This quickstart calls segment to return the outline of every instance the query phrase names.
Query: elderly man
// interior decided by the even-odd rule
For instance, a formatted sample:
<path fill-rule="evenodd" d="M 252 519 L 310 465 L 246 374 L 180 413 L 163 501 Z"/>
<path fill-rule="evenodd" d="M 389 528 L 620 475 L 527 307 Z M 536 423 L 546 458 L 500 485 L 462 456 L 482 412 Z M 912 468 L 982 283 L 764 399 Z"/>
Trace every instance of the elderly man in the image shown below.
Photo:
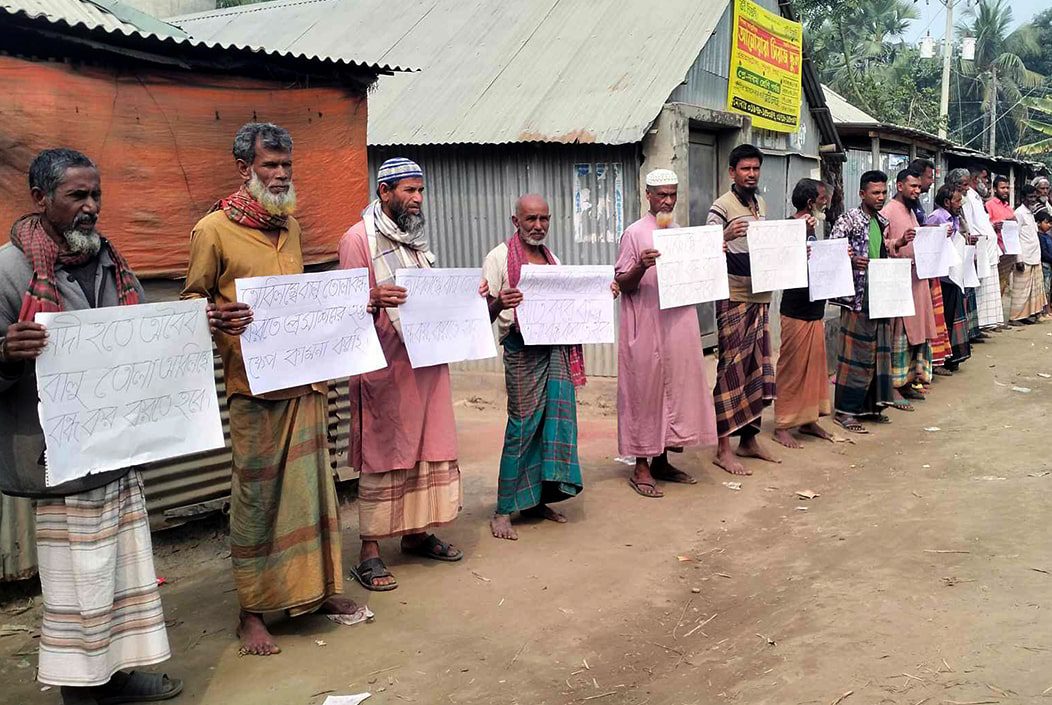
<path fill-rule="evenodd" d="M 980 329 L 1003 329 L 1004 315 L 998 267 L 1001 252 L 997 244 L 997 234 L 986 209 L 984 199 L 987 191 L 981 176 L 987 171 L 981 167 L 973 167 L 970 173 L 970 186 L 965 193 L 963 213 L 971 233 L 978 237 L 976 256 L 980 285 L 976 290 L 978 322 Z"/>
<path fill-rule="evenodd" d="M 483 268 L 491 320 L 497 320 L 500 340 L 503 347 L 508 406 L 508 418 L 499 470 L 496 512 L 491 521 L 491 533 L 497 538 L 517 541 L 518 535 L 511 523 L 511 515 L 517 511 L 524 516 L 565 523 L 568 519 L 548 505 L 577 496 L 584 489 L 577 448 L 576 387 L 585 383 L 583 356 L 581 346 L 527 346 L 515 320 L 515 310 L 524 298 L 518 287 L 523 265 L 556 265 L 560 262 L 546 245 L 551 217 L 548 203 L 539 194 L 527 194 L 517 200 L 512 221 L 515 231 L 507 241 L 499 244 L 486 255 Z"/>
<path fill-rule="evenodd" d="M 961 195 L 961 203 L 958 213 L 958 226 L 960 234 L 965 237 L 967 244 L 977 246 L 979 241 L 979 233 L 973 232 L 965 213 L 968 192 L 971 187 L 971 174 L 967 169 L 957 168 L 950 171 L 947 175 L 945 183 Z M 990 336 L 979 328 L 979 322 L 976 287 L 966 287 L 964 291 L 964 303 L 967 322 L 968 337 L 970 344 L 983 344 Z"/>
<path fill-rule="evenodd" d="M 1052 203 L 1050 203 L 1050 179 L 1045 176 L 1036 176 L 1030 184 L 1036 188 L 1038 202 L 1034 210 L 1035 215 L 1043 211 L 1048 212 L 1052 215 Z"/>
<path fill-rule="evenodd" d="M 60 688 L 64 705 L 168 699 L 180 693 L 183 684 L 164 675 L 120 670 L 159 663 L 171 656 L 152 557 L 151 537 L 140 475 L 134 467 L 99 473 L 51 487 L 45 484 L 43 433 L 38 421 L 35 361 L 48 343 L 48 332 L 33 319 L 37 313 L 140 304 L 144 297 L 138 280 L 116 248 L 95 229 L 101 209 L 100 173 L 89 157 L 70 149 L 48 149 L 37 155 L 29 168 L 29 187 L 35 212 L 17 219 L 10 232 L 11 243 L 0 248 L 0 437 L 0 488 L 5 494 L 36 499 L 36 536 L 43 607 L 37 676 L 40 682 Z"/>
<path fill-rule="evenodd" d="M 284 128 L 268 123 L 249 123 L 241 127 L 234 138 L 233 153 L 241 188 L 214 205 L 210 213 L 197 223 L 191 235 L 189 265 L 182 298 L 208 298 L 214 338 L 222 358 L 229 409 L 233 469 L 230 517 L 230 538 L 234 580 L 241 609 L 238 631 L 244 653 L 264 656 L 280 652 L 262 619 L 266 613 L 284 611 L 291 617 L 319 611 L 339 619 L 358 610 L 356 603 L 339 596 L 342 591 L 341 539 L 334 482 L 328 456 L 327 435 L 327 384 L 299 386 L 255 396 L 250 389 L 238 338 L 252 322 L 252 310 L 236 300 L 236 279 L 302 273 L 301 229 L 293 214 L 296 198 L 292 177 L 292 138 Z"/>
<path fill-rule="evenodd" d="M 1038 197 L 1036 189 L 1029 184 L 1025 184 L 1022 191 L 1023 203 L 1015 210 L 1015 218 L 1020 224 L 1020 253 L 1012 281 L 1010 319 L 1014 325 L 1035 324 L 1047 303 L 1044 287 L 1038 226 L 1033 213 L 1038 207 Z"/>
<path fill-rule="evenodd" d="M 370 279 L 370 307 L 374 313 L 376 330 L 388 365 L 384 369 L 352 378 L 350 388 L 351 422 L 351 465 L 359 470 L 359 529 L 362 543 L 359 563 L 351 573 L 369 591 L 390 591 L 398 586 L 379 554 L 379 540 L 400 536 L 402 552 L 440 561 L 461 561 L 464 552 L 428 533 L 428 529 L 453 522 L 461 509 L 462 495 L 450 377 L 447 364 L 413 369 L 402 336 L 398 306 L 406 301 L 406 289 L 395 284 L 395 270 L 402 268 L 431 268 L 436 259 L 429 246 L 422 209 L 424 182 L 421 167 L 407 159 L 395 158 L 382 163 L 377 175 L 377 198 L 363 210 L 362 220 L 349 229 L 339 244 L 341 268 L 368 268 Z"/>
<path fill-rule="evenodd" d="M 834 400 L 835 422 L 846 430 L 861 434 L 870 433 L 862 421 L 878 424 L 891 423 L 882 413 L 882 408 L 893 403 L 893 389 L 891 383 L 891 321 L 887 319 L 870 319 L 869 314 L 868 289 L 868 267 L 870 260 L 888 257 L 885 235 L 888 224 L 881 212 L 887 198 L 887 174 L 874 170 L 863 173 L 860 179 L 860 206 L 844 213 L 834 224 L 829 237 L 848 239 L 852 262 L 855 290 L 855 296 L 834 300 L 834 304 L 842 308 Z"/>
<path fill-rule="evenodd" d="M 645 215 L 626 229 L 620 241 L 620 254 L 615 266 L 616 278 L 622 290 L 618 360 L 618 438 L 620 455 L 635 457 L 635 468 L 629 483 L 636 492 L 646 497 L 663 497 L 655 481 L 693 484 L 697 481 L 688 474 L 672 466 L 668 459 L 668 451 L 679 451 L 686 446 L 714 446 L 717 441 L 711 389 L 704 370 L 700 328 L 694 306 L 661 309 L 655 264 L 660 252 L 654 248 L 654 231 L 666 227 L 677 227 L 672 220 L 678 194 L 678 178 L 672 170 L 658 169 L 647 174 L 645 191 L 649 209 Z"/>
<path fill-rule="evenodd" d="M 762 412 L 775 398 L 774 370 L 770 355 L 769 317 L 770 292 L 754 293 L 751 286 L 751 273 L 747 239 L 748 223 L 767 218 L 765 201 L 757 192 L 763 156 L 759 149 L 749 143 L 734 147 L 729 156 L 729 175 L 732 182 L 731 189 L 716 200 L 710 208 L 707 223 L 724 227 L 730 285 L 730 299 L 716 302 L 719 354 L 714 399 L 719 441 L 715 464 L 732 474 L 747 475 L 751 473 L 736 456 L 757 458 L 774 463 L 782 462 L 757 443 Z M 731 436 L 740 437 L 739 449 L 732 451 Z"/>
<path fill-rule="evenodd" d="M 930 285 L 926 280 L 918 279 L 915 264 L 911 268 L 912 288 L 915 310 L 914 316 L 894 319 L 892 331 L 892 383 L 904 400 L 921 400 L 925 398 L 918 387 L 930 383 L 932 378 L 932 357 L 930 341 L 938 339 Z M 880 212 L 889 223 L 885 233 L 885 243 L 891 257 L 913 259 L 914 254 L 912 242 L 919 226 L 914 212 L 919 200 L 921 182 L 917 173 L 905 168 L 896 176 L 896 195 Z M 896 399 L 895 409 L 913 410 L 908 402 Z"/>

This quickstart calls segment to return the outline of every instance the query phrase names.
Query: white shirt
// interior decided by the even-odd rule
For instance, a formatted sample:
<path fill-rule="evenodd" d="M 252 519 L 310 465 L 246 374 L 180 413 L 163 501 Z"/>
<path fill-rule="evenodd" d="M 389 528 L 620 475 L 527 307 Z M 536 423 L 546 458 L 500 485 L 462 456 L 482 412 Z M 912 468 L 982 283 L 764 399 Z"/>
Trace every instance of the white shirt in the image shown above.
<path fill-rule="evenodd" d="M 996 268 L 1000 255 L 1000 249 L 997 243 L 997 236 L 985 207 L 983 200 L 973 188 L 969 188 L 962 206 L 962 212 L 973 235 L 979 236 L 980 240 L 977 244 L 977 257 L 985 252 L 990 266 Z"/>
<path fill-rule="evenodd" d="M 1041 265 L 1040 243 L 1037 223 L 1031 210 L 1026 205 L 1021 205 L 1015 211 L 1017 221 L 1020 225 L 1019 231 L 1020 249 L 1019 261 L 1029 265 Z"/>

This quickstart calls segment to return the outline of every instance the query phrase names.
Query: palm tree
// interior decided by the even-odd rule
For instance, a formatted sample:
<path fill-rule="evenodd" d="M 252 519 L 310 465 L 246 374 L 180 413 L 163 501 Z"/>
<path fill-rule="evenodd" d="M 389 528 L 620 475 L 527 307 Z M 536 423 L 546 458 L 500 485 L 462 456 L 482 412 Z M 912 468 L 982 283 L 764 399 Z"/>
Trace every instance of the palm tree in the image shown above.
<path fill-rule="evenodd" d="M 1025 100 L 1024 104 L 1028 110 L 1042 114 L 1042 120 L 1035 119 L 1031 116 L 1024 121 L 1024 126 L 1040 134 L 1046 135 L 1047 137 L 1018 147 L 1016 153 L 1020 155 L 1036 155 L 1052 153 L 1052 98 L 1046 97 L 1040 99 L 1030 98 Z M 1044 116 L 1048 117 L 1049 121 L 1045 121 Z"/>
<path fill-rule="evenodd" d="M 971 24 L 958 25 L 958 33 L 976 38 L 975 60 L 963 62 L 963 75 L 971 79 L 973 92 L 980 98 L 983 115 L 983 129 L 990 154 L 996 154 L 998 113 L 999 101 L 1008 105 L 1007 112 L 1018 128 L 1026 118 L 1026 110 L 1023 106 L 1024 91 L 1041 85 L 1043 77 L 1027 68 L 1021 56 L 1036 52 L 1034 33 L 1021 29 L 1009 33 L 1013 17 L 1009 0 L 979 0 L 976 6 L 966 11 L 972 18 Z"/>

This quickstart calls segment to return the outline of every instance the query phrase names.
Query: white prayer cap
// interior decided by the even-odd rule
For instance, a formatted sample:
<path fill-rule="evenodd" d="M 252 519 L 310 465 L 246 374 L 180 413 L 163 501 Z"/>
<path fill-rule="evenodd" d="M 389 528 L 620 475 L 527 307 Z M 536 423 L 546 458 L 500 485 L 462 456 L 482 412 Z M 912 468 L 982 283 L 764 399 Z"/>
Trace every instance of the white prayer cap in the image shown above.
<path fill-rule="evenodd" d="M 645 182 L 647 186 L 654 187 L 673 185 L 678 185 L 678 178 L 675 172 L 668 169 L 655 169 L 647 174 Z"/>

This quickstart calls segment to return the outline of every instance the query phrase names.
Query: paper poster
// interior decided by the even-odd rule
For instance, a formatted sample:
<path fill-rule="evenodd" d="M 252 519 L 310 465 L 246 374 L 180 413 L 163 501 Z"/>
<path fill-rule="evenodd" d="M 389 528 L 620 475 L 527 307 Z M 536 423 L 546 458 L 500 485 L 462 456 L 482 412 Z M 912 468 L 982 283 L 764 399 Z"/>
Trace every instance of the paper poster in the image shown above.
<path fill-rule="evenodd" d="M 964 277 L 963 279 L 964 287 L 971 288 L 977 288 L 981 286 L 980 279 L 976 270 L 976 247 L 971 245 L 966 245 L 964 257 Z"/>
<path fill-rule="evenodd" d="M 992 275 L 997 275 L 996 268 L 991 266 L 986 243 L 988 239 L 986 236 L 980 236 L 975 246 L 975 265 L 977 272 L 977 276 L 981 279 L 985 279 Z"/>
<path fill-rule="evenodd" d="M 387 365 L 375 329 L 373 316 L 366 311 L 369 294 L 368 269 L 360 268 L 290 275 L 235 279 L 238 301 L 248 304 L 254 312 L 254 321 L 239 339 L 251 392 L 257 394 L 361 374 L 383 368 Z"/>
<path fill-rule="evenodd" d="M 223 447 L 224 441 L 215 382 L 212 343 L 203 300 L 183 301 L 36 314 L 35 320 L 49 330 L 49 342 L 36 363 L 40 423 L 46 440 L 46 484 L 51 487 L 88 475 Z"/>
<path fill-rule="evenodd" d="M 948 276 L 953 283 L 959 288 L 963 290 L 965 287 L 965 266 L 966 260 L 965 253 L 967 245 L 965 238 L 957 233 L 950 239 L 950 244 L 954 254 L 954 260 L 949 269 Z M 971 266 L 974 272 L 974 262 Z"/>
<path fill-rule="evenodd" d="M 868 266 L 868 292 L 869 318 L 874 319 L 906 317 L 915 315 L 915 307 L 912 290 L 912 259 L 900 258 L 902 259 L 870 259 Z"/>
<path fill-rule="evenodd" d="M 1017 255 L 1021 254 L 1020 234 L 1020 227 L 1019 223 L 1013 220 L 1006 220 L 1002 222 L 1001 239 L 1004 245 L 1004 254 L 1009 255 Z"/>
<path fill-rule="evenodd" d="M 803 219 L 749 221 L 747 237 L 753 293 L 808 287 L 806 223 Z"/>
<path fill-rule="evenodd" d="M 780 132 L 795 132 L 799 127 L 799 118 L 802 101 L 801 78 L 802 54 L 802 25 L 769 11 L 751 0 L 734 0 L 734 8 L 728 92 L 728 107 L 730 111 L 750 116 L 754 127 Z"/>
<path fill-rule="evenodd" d="M 403 338 L 412 366 L 416 368 L 495 357 L 496 349 L 486 299 L 478 294 L 478 290 L 482 277 L 482 269 L 429 269 L 406 268 L 396 270 L 396 284 L 407 289 L 407 300 L 399 308 Z"/>
<path fill-rule="evenodd" d="M 614 303 L 611 288 L 614 277 L 613 267 L 606 265 L 523 265 L 518 288 L 523 295 L 523 301 L 516 310 L 518 324 L 526 345 L 606 344 L 614 342 Z"/>
<path fill-rule="evenodd" d="M 845 237 L 827 240 L 807 242 L 810 252 L 808 259 L 808 273 L 810 301 L 815 301 L 854 296 L 855 291 L 852 266 L 849 254 L 849 243 Z"/>
<path fill-rule="evenodd" d="M 653 231 L 653 247 L 661 253 L 656 263 L 660 308 L 666 309 L 726 299 L 729 295 L 726 256 L 723 250 L 723 230 L 720 225 L 660 230 Z"/>
<path fill-rule="evenodd" d="M 918 279 L 929 279 L 949 276 L 949 270 L 954 259 L 952 242 L 947 236 L 946 226 L 941 226 L 920 227 L 916 229 L 916 236 L 913 242 L 914 250 L 914 259 Z"/>

